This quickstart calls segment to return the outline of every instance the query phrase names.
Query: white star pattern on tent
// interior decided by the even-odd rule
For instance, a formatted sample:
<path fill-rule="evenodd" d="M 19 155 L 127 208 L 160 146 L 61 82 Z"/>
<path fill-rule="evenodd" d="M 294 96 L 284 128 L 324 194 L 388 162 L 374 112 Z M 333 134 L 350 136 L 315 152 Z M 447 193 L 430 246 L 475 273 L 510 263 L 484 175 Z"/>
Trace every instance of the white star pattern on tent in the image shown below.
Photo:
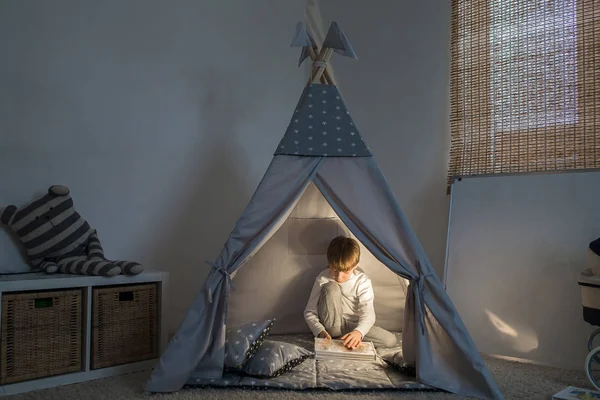
<path fill-rule="evenodd" d="M 306 87 L 284 136 L 278 146 L 275 154 L 287 155 L 324 156 L 344 156 L 348 157 L 365 156 L 371 156 L 370 152 L 359 133 L 340 95 L 336 86 L 319 84 L 313 84 Z M 330 153 L 315 154 L 313 142 L 314 134 L 308 135 L 313 129 L 315 123 L 322 127 L 321 136 L 323 140 L 320 147 L 324 149 L 330 146 L 334 146 L 334 151 Z M 334 127 L 335 136 L 329 135 Z"/>

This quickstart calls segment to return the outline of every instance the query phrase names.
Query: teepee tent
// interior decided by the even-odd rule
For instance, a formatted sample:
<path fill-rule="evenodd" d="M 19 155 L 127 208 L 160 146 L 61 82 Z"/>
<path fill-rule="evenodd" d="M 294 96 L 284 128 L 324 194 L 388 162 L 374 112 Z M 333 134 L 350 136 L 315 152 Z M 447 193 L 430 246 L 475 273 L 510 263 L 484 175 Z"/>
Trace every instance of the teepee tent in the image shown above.
<path fill-rule="evenodd" d="M 224 352 L 226 327 L 233 316 L 230 307 L 232 285 L 240 268 L 254 268 L 252 261 L 297 210 L 300 199 L 309 192 L 317 190 L 346 228 L 387 271 L 407 282 L 405 301 L 395 321 L 402 328 L 402 348 L 405 360 L 416 365 L 416 380 L 431 387 L 462 395 L 498 399 L 502 397 L 451 301 L 434 271 L 388 184 L 346 107 L 339 90 L 327 73 L 327 63 L 333 51 L 349 57 L 357 58 L 345 35 L 333 22 L 320 51 L 302 24 L 298 25 L 293 45 L 302 46 L 301 62 L 309 56 L 314 63 L 311 77 L 302 94 L 285 133 L 264 176 L 225 244 L 203 286 L 152 373 L 146 387 L 148 392 L 173 392 L 190 383 L 192 376 L 219 379 L 224 375 Z M 255 300 L 247 298 L 246 304 Z"/>

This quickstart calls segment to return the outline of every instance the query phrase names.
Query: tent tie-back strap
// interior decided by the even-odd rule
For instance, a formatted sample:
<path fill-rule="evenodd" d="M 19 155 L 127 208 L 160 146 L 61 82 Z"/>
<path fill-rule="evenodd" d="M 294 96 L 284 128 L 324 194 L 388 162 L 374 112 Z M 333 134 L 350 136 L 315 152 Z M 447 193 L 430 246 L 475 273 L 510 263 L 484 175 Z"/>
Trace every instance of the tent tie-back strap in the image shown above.
<path fill-rule="evenodd" d="M 416 278 L 417 290 L 419 293 L 419 305 L 421 313 L 420 322 L 422 334 L 425 334 L 425 317 L 426 313 L 425 298 L 425 278 L 434 274 L 430 272 L 431 273 L 421 274 Z M 416 262 L 417 272 L 421 270 L 419 261 Z"/>
<path fill-rule="evenodd" d="M 213 262 L 206 260 L 205 262 L 213 268 L 222 273 L 226 281 L 225 283 L 226 287 L 226 295 L 228 298 L 229 289 L 235 290 L 231 276 L 227 269 Z M 213 304 L 213 294 L 211 289 L 209 286 L 208 290 L 208 294 L 209 302 Z"/>

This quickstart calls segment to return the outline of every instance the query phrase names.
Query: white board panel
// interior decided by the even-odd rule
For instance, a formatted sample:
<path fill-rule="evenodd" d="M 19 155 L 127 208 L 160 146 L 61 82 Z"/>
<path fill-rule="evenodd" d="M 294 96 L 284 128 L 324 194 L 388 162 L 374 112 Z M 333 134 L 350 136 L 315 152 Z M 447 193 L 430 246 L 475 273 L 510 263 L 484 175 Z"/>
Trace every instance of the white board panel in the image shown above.
<path fill-rule="evenodd" d="M 566 368 L 582 369 L 587 353 L 587 337 L 594 328 L 583 321 L 577 274 L 588 264 L 588 243 L 600 236 L 600 172 L 467 178 L 453 184 L 447 253 L 446 274 L 447 290 L 480 351 L 485 353 L 519 358 Z"/>

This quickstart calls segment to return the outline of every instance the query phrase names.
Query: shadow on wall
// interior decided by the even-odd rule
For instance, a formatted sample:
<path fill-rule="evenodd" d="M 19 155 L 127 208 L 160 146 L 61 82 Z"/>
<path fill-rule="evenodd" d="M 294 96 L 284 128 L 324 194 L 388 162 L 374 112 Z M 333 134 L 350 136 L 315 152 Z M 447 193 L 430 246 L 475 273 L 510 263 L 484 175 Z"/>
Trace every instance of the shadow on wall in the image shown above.
<path fill-rule="evenodd" d="M 338 219 L 332 218 L 291 218 L 288 220 L 289 226 L 289 252 L 293 255 L 317 255 L 326 256 L 328 247 L 331 240 L 342 233 L 344 228 L 343 224 Z"/>
<path fill-rule="evenodd" d="M 173 195 L 173 202 L 168 205 L 171 212 L 169 216 L 170 223 L 161 228 L 158 243 L 151 247 L 150 258 L 157 267 L 170 273 L 169 316 L 169 337 L 175 332 L 193 300 L 203 285 L 210 268 L 204 260 L 217 257 L 253 191 L 246 183 L 243 174 L 239 167 L 243 162 L 236 163 L 243 153 L 235 144 L 236 122 L 241 116 L 241 106 L 238 102 L 232 77 L 213 72 L 197 80 L 206 86 L 198 91 L 205 95 L 198 102 L 200 106 L 199 113 L 204 132 L 197 133 L 205 138 L 201 142 L 207 147 L 198 150 L 198 159 L 190 165 L 197 165 L 198 176 L 191 175 L 180 183 L 181 193 Z"/>

